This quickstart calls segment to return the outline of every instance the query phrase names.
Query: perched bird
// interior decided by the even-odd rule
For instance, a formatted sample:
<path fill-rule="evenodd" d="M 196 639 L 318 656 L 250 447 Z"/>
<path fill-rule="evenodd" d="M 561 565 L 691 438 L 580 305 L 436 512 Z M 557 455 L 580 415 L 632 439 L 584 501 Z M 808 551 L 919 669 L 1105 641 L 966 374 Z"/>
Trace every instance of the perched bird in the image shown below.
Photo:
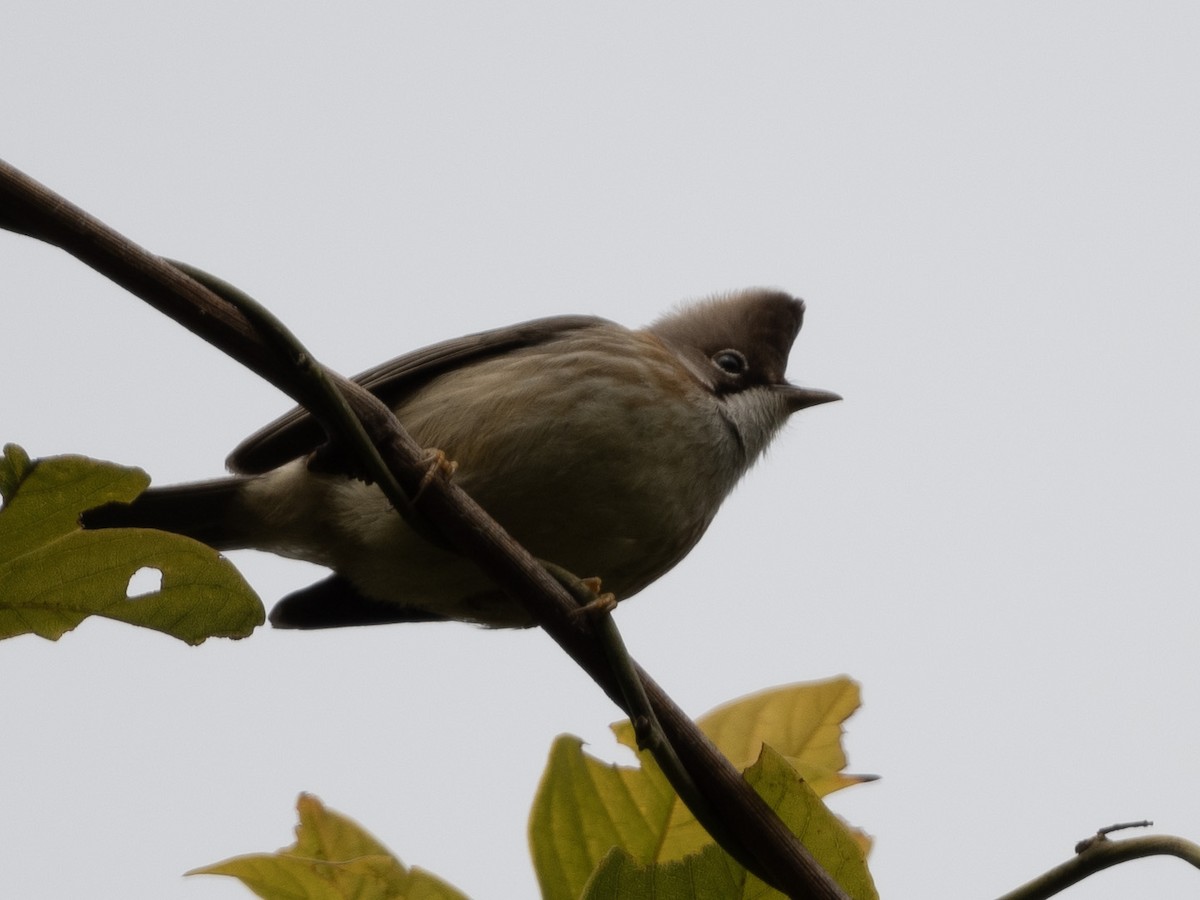
<path fill-rule="evenodd" d="M 802 325 L 804 303 L 784 293 L 756 288 L 691 304 L 638 331 L 592 316 L 553 317 L 454 339 L 414 352 L 363 373 L 355 379 L 386 402 L 417 441 L 457 462 L 456 481 L 531 553 L 583 577 L 597 576 L 619 600 L 633 595 L 674 567 L 701 538 L 725 498 L 794 411 L 841 398 L 833 393 L 790 385 L 784 376 L 790 349 Z M 278 602 L 270 617 L 277 627 L 304 628 L 454 619 L 502 628 L 532 625 L 526 613 L 468 560 L 429 542 L 409 528 L 376 487 L 346 476 L 310 471 L 306 459 L 324 440 L 320 426 L 302 410 L 294 410 L 246 440 L 227 460 L 234 477 L 149 490 L 130 504 L 109 504 L 83 514 L 85 528 L 145 527 L 185 534 L 218 549 L 256 548 L 330 567 L 335 574 Z"/>

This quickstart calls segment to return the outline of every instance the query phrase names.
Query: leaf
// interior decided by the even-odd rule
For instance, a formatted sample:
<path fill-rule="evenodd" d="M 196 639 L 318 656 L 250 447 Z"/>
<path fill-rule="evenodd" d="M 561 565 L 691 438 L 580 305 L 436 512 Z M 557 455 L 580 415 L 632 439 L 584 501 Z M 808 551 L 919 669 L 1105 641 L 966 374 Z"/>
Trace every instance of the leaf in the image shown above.
<path fill-rule="evenodd" d="M 780 752 L 820 797 L 871 778 L 841 773 L 847 761 L 841 742 L 844 722 L 861 703 L 859 686 L 849 677 L 840 676 L 825 680 L 780 686 L 735 699 L 699 717 L 696 724 L 738 769 L 745 769 L 757 760 L 765 743 Z M 664 842 L 665 858 L 674 858 L 704 847 L 712 839 L 681 801 L 673 808 L 668 837 Z M 619 741 L 636 751 L 636 739 L 628 719 L 611 726 Z M 659 774 L 658 766 L 651 754 L 638 752 L 645 769 Z M 864 849 L 870 844 L 862 835 Z"/>
<path fill-rule="evenodd" d="M 767 802 L 793 833 L 797 835 L 821 865 L 853 900 L 877 900 L 878 896 L 866 865 L 865 852 L 859 840 L 845 824 L 826 807 L 817 794 L 804 780 L 784 757 L 769 746 L 764 746 L 759 760 L 745 772 L 746 779 Z M 747 892 L 745 896 L 782 896 L 759 882 L 765 894 Z M 751 882 L 759 881 L 754 875 L 748 875 Z"/>
<path fill-rule="evenodd" d="M 584 753 L 580 739 L 563 735 L 554 743 L 531 813 L 529 833 L 534 863 L 545 898 L 575 900 L 609 849 L 620 846 L 641 863 L 663 863 L 682 859 L 711 845 L 712 839 L 676 795 L 650 753 L 638 753 L 640 768 L 604 763 Z M 836 771 L 846 763 L 840 744 L 841 724 L 858 706 L 858 688 L 845 677 L 817 683 L 787 686 L 736 700 L 700 718 L 697 723 L 741 769 L 759 757 L 764 737 L 780 740 L 790 772 L 816 772 L 820 792 L 826 793 L 863 780 Z M 633 744 L 632 729 L 625 721 L 612 727 L 622 744 Z"/>
<path fill-rule="evenodd" d="M 847 762 L 841 743 L 844 722 L 861 704 L 859 687 L 851 678 L 840 676 L 823 681 L 786 685 L 751 694 L 722 705 L 698 718 L 696 724 L 739 769 L 745 769 L 757 759 L 765 743 L 786 757 L 820 797 L 867 779 L 841 773 Z M 636 742 L 631 724 L 625 720 L 612 726 L 619 742 L 636 750 Z"/>
<path fill-rule="evenodd" d="M 533 860 L 544 900 L 575 900 L 598 863 L 614 847 L 621 847 L 640 860 L 654 861 L 663 858 L 663 839 L 679 800 L 657 767 L 648 770 L 603 763 L 583 753 L 581 739 L 565 735 L 556 739 L 533 805 L 529 830 Z"/>
<path fill-rule="evenodd" d="M 54 641 L 94 614 L 161 631 L 195 645 L 212 636 L 243 637 L 266 620 L 261 601 L 229 562 L 208 546 L 182 536 L 142 529 L 82 530 L 77 523 L 81 512 L 107 502 L 133 500 L 150 481 L 144 472 L 80 457 L 56 457 L 30 462 L 21 449 L 9 444 L 0 458 L 0 486 L 5 502 L 0 511 L 0 639 L 30 632 Z M 161 573 L 161 588 L 146 595 L 128 597 L 129 580 L 142 568 Z"/>
<path fill-rule="evenodd" d="M 227 875 L 237 878 L 263 900 L 467 900 L 466 895 L 430 873 L 415 867 L 406 867 L 375 838 L 354 821 L 328 809 L 314 796 L 302 793 L 297 804 L 300 821 L 296 829 L 297 840 L 292 846 L 277 852 L 242 856 L 190 871 L 187 875 L 206 874 Z"/>
<path fill-rule="evenodd" d="M 19 446 L 11 443 L 4 446 L 3 455 L 0 459 L 0 500 L 5 502 L 12 497 L 21 481 L 26 477 L 31 466 L 31 462 L 26 452 Z M 4 505 L 0 501 L 0 509 Z"/>
<path fill-rule="evenodd" d="M 603 859 L 581 893 L 583 900 L 765 900 L 784 896 L 744 870 L 714 843 L 677 861 L 640 863 L 624 849 L 614 848 Z M 745 772 L 747 779 L 853 900 L 878 900 L 861 847 L 782 755 L 764 746 L 760 759 Z"/>
<path fill-rule="evenodd" d="M 747 875 L 714 843 L 700 852 L 670 863 L 641 865 L 623 849 L 615 848 L 607 854 L 584 889 L 581 900 L 643 900 L 724 900 L 741 897 Z"/>

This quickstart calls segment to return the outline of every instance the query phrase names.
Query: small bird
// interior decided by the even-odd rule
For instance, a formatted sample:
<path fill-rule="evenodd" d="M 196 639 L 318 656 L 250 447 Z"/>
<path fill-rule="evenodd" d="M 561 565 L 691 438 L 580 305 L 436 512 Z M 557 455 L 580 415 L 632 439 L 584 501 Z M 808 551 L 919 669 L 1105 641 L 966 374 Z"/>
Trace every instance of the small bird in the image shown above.
<path fill-rule="evenodd" d="M 674 567 L 702 537 L 722 502 L 795 411 L 842 398 L 834 393 L 791 385 L 784 378 L 789 352 L 803 322 L 804 302 L 778 290 L 752 289 L 688 305 L 637 331 L 590 315 L 552 317 L 466 336 L 409 353 L 354 378 L 388 404 L 416 441 L 458 463 L 454 480 L 531 553 L 583 577 L 596 577 L 620 600 L 633 595 Z M 313 471 L 307 462 L 325 438 L 314 418 L 297 408 L 244 441 L 226 461 L 234 477 L 149 490 L 129 504 L 109 504 L 84 513 L 85 528 L 148 527 L 186 535 L 220 550 L 254 548 L 327 566 L 335 574 L 278 602 L 270 617 L 276 627 L 302 629 L 452 619 L 501 628 L 533 625 L 523 608 L 504 594 L 472 562 L 423 538 L 407 526 L 377 487 L 347 476 Z"/>

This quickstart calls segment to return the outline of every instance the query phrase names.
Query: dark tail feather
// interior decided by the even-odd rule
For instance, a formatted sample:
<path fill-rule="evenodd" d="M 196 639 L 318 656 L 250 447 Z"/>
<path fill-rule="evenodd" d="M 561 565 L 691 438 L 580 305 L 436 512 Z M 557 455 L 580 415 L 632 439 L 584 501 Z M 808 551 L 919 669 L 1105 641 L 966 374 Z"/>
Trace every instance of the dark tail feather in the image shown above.
<path fill-rule="evenodd" d="M 227 478 L 218 480 L 147 490 L 131 503 L 111 503 L 83 512 L 80 523 L 87 529 L 122 528 L 147 528 L 181 534 L 200 541 L 218 550 L 235 549 L 247 546 L 234 505 L 247 478 Z"/>
<path fill-rule="evenodd" d="M 270 621 L 274 627 L 289 629 L 315 629 L 410 622 L 442 621 L 445 617 L 422 610 L 374 600 L 359 593 L 351 583 L 336 574 L 285 597 L 271 610 Z"/>

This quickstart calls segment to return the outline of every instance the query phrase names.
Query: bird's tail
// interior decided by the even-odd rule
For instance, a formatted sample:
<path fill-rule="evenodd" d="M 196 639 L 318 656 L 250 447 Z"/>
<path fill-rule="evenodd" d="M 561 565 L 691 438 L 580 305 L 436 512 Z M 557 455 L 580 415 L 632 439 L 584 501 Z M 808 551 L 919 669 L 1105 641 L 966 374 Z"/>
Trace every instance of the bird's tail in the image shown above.
<path fill-rule="evenodd" d="M 111 503 L 83 512 L 80 522 L 87 529 L 126 528 L 147 528 L 185 535 L 219 550 L 236 549 L 246 546 L 246 534 L 238 511 L 241 489 L 250 478 L 231 477 L 217 480 L 146 490 L 131 503 Z"/>

